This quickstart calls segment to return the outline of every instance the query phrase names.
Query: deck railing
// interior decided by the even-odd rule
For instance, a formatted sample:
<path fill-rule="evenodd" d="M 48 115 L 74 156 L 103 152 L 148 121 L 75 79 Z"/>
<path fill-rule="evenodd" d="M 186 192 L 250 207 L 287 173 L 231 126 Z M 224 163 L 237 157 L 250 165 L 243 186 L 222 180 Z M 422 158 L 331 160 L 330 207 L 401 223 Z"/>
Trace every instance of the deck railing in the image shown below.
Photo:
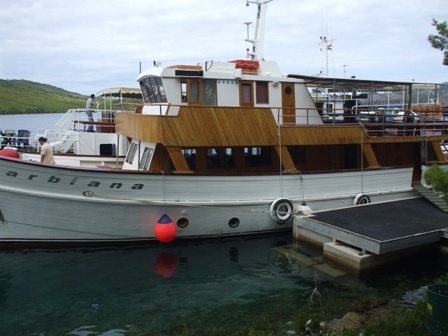
<path fill-rule="evenodd" d="M 337 126 L 356 124 L 363 124 L 368 136 L 415 136 L 444 135 L 448 135 L 448 116 L 443 116 L 441 112 L 437 109 L 423 109 L 417 113 L 411 110 L 396 109 L 364 110 L 325 109 L 281 108 L 276 109 L 278 118 L 277 121 L 279 125 L 288 126 L 318 125 Z"/>

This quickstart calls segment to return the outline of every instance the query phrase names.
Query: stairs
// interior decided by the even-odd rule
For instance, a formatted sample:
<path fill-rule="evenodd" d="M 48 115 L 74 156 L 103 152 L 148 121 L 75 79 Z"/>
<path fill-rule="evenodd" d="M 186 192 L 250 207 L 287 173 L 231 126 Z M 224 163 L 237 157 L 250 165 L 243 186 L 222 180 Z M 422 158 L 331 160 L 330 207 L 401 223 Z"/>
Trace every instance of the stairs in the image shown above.
<path fill-rule="evenodd" d="M 420 184 L 414 184 L 413 187 L 420 195 L 424 197 L 430 202 L 437 207 L 442 211 L 446 213 L 448 213 L 448 205 L 446 201 L 442 198 L 441 198 L 435 193 L 430 189 L 425 187 Z"/>

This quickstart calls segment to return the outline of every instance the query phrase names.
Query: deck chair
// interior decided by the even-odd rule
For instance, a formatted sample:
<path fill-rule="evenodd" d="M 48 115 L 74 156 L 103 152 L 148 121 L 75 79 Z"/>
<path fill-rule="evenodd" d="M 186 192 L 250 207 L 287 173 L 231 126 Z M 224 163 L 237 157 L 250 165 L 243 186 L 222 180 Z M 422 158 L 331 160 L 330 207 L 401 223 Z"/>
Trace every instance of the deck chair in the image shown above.
<path fill-rule="evenodd" d="M 16 142 L 16 135 L 15 130 L 5 130 L 4 133 L 4 138 L 6 141 L 6 145 L 9 146 L 15 146 Z"/>
<path fill-rule="evenodd" d="M 28 147 L 29 145 L 29 139 L 31 132 L 28 130 L 18 130 L 17 137 L 17 146 L 19 147 L 23 146 L 24 147 Z"/>

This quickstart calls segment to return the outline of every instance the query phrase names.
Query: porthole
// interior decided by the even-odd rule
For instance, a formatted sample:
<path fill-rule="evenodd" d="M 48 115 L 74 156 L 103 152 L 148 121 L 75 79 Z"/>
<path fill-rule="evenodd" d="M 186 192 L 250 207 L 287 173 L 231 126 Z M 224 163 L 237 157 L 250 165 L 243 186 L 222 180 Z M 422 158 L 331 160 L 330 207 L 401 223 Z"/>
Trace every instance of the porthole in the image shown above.
<path fill-rule="evenodd" d="M 229 227 L 234 228 L 236 228 L 240 223 L 240 222 L 239 218 L 235 217 L 233 217 L 229 219 L 228 223 Z"/>
<path fill-rule="evenodd" d="M 292 89 L 291 86 L 286 86 L 285 89 L 285 93 L 288 95 L 292 93 Z"/>
<path fill-rule="evenodd" d="M 184 217 L 180 217 L 177 221 L 176 223 L 179 228 L 185 228 L 189 225 L 189 221 L 188 218 Z"/>
<path fill-rule="evenodd" d="M 83 196 L 90 198 L 94 196 L 94 193 L 91 191 L 84 191 L 83 194 Z"/>

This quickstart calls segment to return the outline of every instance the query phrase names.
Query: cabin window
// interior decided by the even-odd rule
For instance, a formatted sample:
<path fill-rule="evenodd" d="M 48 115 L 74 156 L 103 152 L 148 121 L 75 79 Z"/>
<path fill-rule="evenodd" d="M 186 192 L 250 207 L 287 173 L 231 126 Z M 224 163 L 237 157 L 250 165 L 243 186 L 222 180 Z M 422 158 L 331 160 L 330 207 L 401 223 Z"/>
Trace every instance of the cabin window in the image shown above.
<path fill-rule="evenodd" d="M 217 91 L 216 80 L 210 80 L 206 79 L 208 80 L 203 80 L 202 88 L 203 92 L 202 93 L 203 99 L 202 101 L 203 105 L 214 106 L 218 105 L 217 104 Z"/>
<path fill-rule="evenodd" d="M 189 103 L 192 104 L 200 104 L 201 102 L 200 96 L 201 88 L 201 82 L 198 80 L 189 80 L 189 88 L 187 98 Z"/>
<path fill-rule="evenodd" d="M 181 79 L 181 101 L 182 103 L 186 103 L 188 101 L 187 98 L 187 80 L 185 79 Z"/>
<path fill-rule="evenodd" d="M 252 107 L 254 106 L 253 91 L 253 82 L 245 81 L 240 81 L 239 84 L 240 102 L 240 106 L 245 106 Z"/>
<path fill-rule="evenodd" d="M 206 157 L 207 161 L 207 169 L 226 168 L 235 168 L 235 151 L 231 148 L 208 148 Z"/>
<path fill-rule="evenodd" d="M 196 162 L 196 149 L 182 149 L 182 152 L 185 158 L 190 169 L 191 170 L 196 170 L 197 165 Z"/>
<path fill-rule="evenodd" d="M 295 165 L 306 164 L 306 147 L 304 146 L 288 146 L 288 149 L 292 159 Z"/>
<path fill-rule="evenodd" d="M 139 146 L 135 143 L 131 143 L 130 147 L 127 154 L 125 161 L 127 163 L 132 164 L 136 154 L 138 147 Z"/>
<path fill-rule="evenodd" d="M 269 99 L 268 82 L 257 82 L 256 85 L 256 100 L 257 104 L 269 104 Z"/>
<path fill-rule="evenodd" d="M 145 147 L 141 160 L 140 159 L 139 169 L 147 171 L 149 168 L 150 163 L 153 152 L 153 148 Z"/>
<path fill-rule="evenodd" d="M 248 104 L 252 103 L 252 96 L 251 92 L 252 87 L 251 84 L 242 84 L 242 103 L 244 104 Z"/>
<path fill-rule="evenodd" d="M 167 101 L 166 95 L 162 81 L 160 77 L 147 77 L 140 82 L 143 98 L 145 103 L 166 103 Z"/>
<path fill-rule="evenodd" d="M 270 166 L 272 165 L 272 161 L 271 148 L 269 147 L 245 147 L 244 149 L 245 165 L 247 167 Z"/>

